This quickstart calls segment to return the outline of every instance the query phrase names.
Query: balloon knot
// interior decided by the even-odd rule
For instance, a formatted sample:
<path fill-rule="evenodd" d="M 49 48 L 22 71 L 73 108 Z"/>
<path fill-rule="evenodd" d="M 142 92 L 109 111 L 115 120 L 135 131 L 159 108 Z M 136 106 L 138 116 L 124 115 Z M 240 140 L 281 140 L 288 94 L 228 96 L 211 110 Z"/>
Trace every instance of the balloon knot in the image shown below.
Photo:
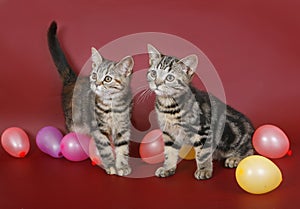
<path fill-rule="evenodd" d="M 91 162 L 92 165 L 95 166 L 98 164 L 97 160 L 93 159 Z"/>
<path fill-rule="evenodd" d="M 19 153 L 19 157 L 22 158 L 24 158 L 26 154 L 26 153 L 27 152 L 23 151 Z"/>

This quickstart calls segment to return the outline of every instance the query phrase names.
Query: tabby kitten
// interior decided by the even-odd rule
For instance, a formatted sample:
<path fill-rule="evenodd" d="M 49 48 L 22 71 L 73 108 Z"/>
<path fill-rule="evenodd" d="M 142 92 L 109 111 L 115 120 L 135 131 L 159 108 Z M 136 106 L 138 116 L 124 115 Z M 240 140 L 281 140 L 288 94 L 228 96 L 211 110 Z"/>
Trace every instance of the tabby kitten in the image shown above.
<path fill-rule="evenodd" d="M 114 62 L 103 58 L 96 49 L 92 48 L 92 54 L 91 58 L 92 64 L 92 69 L 89 77 L 77 76 L 68 63 L 58 41 L 56 34 L 57 29 L 57 25 L 54 21 L 50 27 L 48 33 L 48 46 L 63 83 L 62 100 L 62 104 L 65 116 L 65 120 L 68 131 L 91 135 L 94 139 L 102 161 L 102 165 L 108 174 L 116 174 L 122 176 L 132 173 L 128 162 L 130 133 L 130 122 L 132 99 L 130 88 L 130 79 L 134 63 L 132 57 L 128 56 L 118 62 Z"/>
<path fill-rule="evenodd" d="M 253 154 L 253 149 L 251 139 L 254 129 L 250 121 L 241 113 L 228 106 L 212 95 L 206 92 L 199 90 L 192 86 L 191 80 L 198 64 L 198 60 L 196 55 L 191 55 L 179 60 L 175 57 L 164 55 L 152 46 L 148 45 L 150 67 L 147 74 L 147 78 L 151 90 L 155 92 L 156 96 L 155 107 L 160 128 L 162 130 L 165 147 L 164 151 L 165 159 L 163 166 L 156 171 L 155 175 L 159 177 L 166 177 L 174 174 L 176 169 L 179 150 L 183 144 L 189 144 L 193 145 L 196 155 L 197 170 L 194 174 L 196 179 L 208 179 L 212 177 L 213 169 L 213 159 L 225 159 L 225 167 L 233 168 L 237 166 L 241 159 Z"/>

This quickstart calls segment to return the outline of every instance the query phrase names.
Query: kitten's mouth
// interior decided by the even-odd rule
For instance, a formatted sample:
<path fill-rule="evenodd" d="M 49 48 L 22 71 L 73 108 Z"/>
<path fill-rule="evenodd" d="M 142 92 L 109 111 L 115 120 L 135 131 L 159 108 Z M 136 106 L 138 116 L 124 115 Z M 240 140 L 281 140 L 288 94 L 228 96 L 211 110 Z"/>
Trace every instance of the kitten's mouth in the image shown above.
<path fill-rule="evenodd" d="M 155 89 L 154 91 L 156 95 L 161 96 L 165 96 L 165 93 L 162 91 L 158 89 Z"/>
<path fill-rule="evenodd" d="M 112 95 L 112 93 L 107 91 L 99 90 L 97 89 L 95 93 L 99 96 L 103 97 L 107 97 Z"/>

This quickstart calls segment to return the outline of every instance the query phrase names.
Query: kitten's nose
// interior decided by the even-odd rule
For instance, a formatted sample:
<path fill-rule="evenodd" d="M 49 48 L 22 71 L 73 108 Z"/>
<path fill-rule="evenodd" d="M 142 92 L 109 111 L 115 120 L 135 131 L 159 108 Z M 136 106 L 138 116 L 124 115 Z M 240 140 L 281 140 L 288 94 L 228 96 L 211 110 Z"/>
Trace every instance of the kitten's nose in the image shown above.
<path fill-rule="evenodd" d="M 102 81 L 98 81 L 94 84 L 96 84 L 96 86 L 100 86 L 104 83 Z"/>
<path fill-rule="evenodd" d="M 157 79 L 155 82 L 156 86 L 158 87 L 164 83 L 164 81 L 160 79 Z"/>

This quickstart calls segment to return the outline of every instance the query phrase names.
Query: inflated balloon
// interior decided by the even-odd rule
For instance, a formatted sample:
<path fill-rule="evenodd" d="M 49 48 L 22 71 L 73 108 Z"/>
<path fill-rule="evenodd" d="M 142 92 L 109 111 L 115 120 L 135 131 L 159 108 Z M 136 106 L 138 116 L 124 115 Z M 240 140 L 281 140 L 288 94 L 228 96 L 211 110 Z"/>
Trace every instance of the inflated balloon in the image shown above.
<path fill-rule="evenodd" d="M 85 160 L 89 158 L 88 154 L 82 146 L 83 145 L 87 148 L 90 140 L 90 137 L 80 134 L 74 132 L 68 133 L 70 134 L 65 135 L 61 141 L 60 146 L 61 152 L 65 158 L 71 161 L 81 161 Z"/>
<path fill-rule="evenodd" d="M 241 188 L 250 193 L 255 194 L 261 194 L 269 192 L 273 190 L 279 186 L 282 181 L 282 175 L 280 169 L 269 159 L 262 156 L 257 155 L 253 155 L 246 158 L 241 161 L 238 166 L 235 173 L 237 182 Z"/>
<path fill-rule="evenodd" d="M 195 152 L 193 146 L 189 145 L 183 145 L 179 151 L 179 156 L 183 159 L 187 160 L 191 160 L 195 159 Z"/>
<path fill-rule="evenodd" d="M 60 143 L 63 137 L 63 134 L 56 128 L 51 126 L 47 126 L 39 130 L 36 137 L 36 143 L 40 150 L 49 155 L 55 158 L 59 158 L 63 157 L 63 154 L 61 152 L 60 147 Z"/>
<path fill-rule="evenodd" d="M 100 166 L 102 163 L 100 155 L 95 143 L 95 142 L 92 138 L 89 143 L 89 156 L 92 162 L 92 165 L 96 165 Z"/>
<path fill-rule="evenodd" d="M 78 134 L 77 132 L 76 136 L 77 134 L 77 138 L 82 148 L 86 154 L 87 155 L 89 156 L 89 145 L 91 138 L 90 136 L 83 134 Z"/>
<path fill-rule="evenodd" d="M 16 127 L 12 127 L 7 129 L 3 132 L 1 139 L 1 143 L 5 151 L 9 153 L 11 155 L 18 158 L 22 158 L 26 156 L 29 151 L 30 147 L 29 137 L 23 129 Z"/>
<path fill-rule="evenodd" d="M 289 139 L 288 138 L 284 132 L 279 128 L 273 125 L 264 125 L 260 127 L 254 132 L 253 139 L 253 145 L 256 151 L 260 154 L 269 158 L 280 158 L 284 156 L 288 153 L 290 145 Z"/>
<path fill-rule="evenodd" d="M 147 134 L 144 137 L 141 142 L 139 149 L 140 155 L 143 160 L 144 161 L 150 164 L 154 164 L 159 163 L 164 161 L 164 143 L 161 130 L 157 129 L 151 131 Z"/>

